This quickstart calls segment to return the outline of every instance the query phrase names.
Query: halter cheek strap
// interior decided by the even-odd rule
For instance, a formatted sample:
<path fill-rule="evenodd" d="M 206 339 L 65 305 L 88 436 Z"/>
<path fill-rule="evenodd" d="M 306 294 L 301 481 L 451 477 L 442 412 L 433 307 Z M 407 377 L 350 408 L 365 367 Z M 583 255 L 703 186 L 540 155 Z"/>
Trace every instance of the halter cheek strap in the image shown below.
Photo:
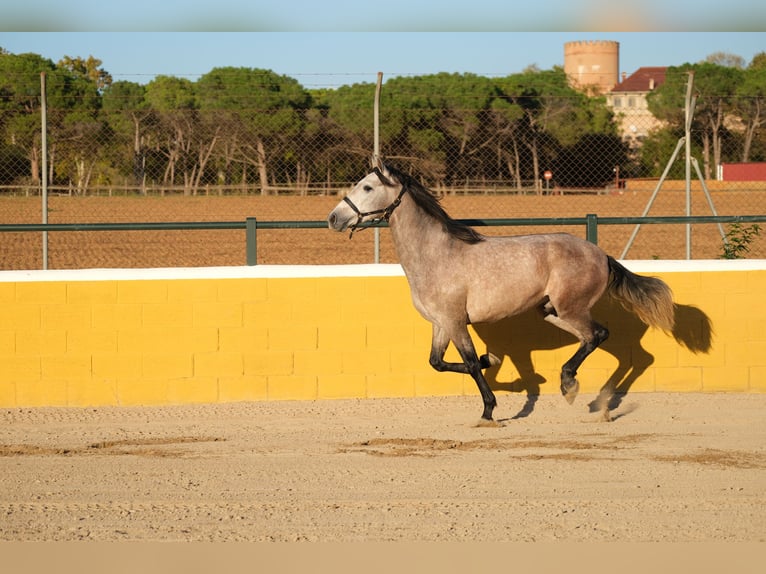
<path fill-rule="evenodd" d="M 385 220 L 388 221 L 392 213 L 401 203 L 402 198 L 407 191 L 407 186 L 403 185 L 401 191 L 393 202 L 385 208 L 365 212 L 361 212 L 348 196 L 344 197 L 343 201 L 348 204 L 357 216 L 356 222 L 349 226 L 350 232 L 349 238 L 353 238 L 353 233 L 358 229 L 364 229 L 370 226 L 361 227 L 364 218 L 368 216 L 382 214 L 381 217 L 374 218 L 368 222 L 372 224 Z"/>

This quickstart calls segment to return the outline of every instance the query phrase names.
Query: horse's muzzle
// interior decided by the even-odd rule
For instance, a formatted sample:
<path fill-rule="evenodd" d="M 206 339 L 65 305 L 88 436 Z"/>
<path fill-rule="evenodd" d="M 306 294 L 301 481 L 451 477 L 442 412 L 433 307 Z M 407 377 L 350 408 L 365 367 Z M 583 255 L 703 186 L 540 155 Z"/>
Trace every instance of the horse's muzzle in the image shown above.
<path fill-rule="evenodd" d="M 328 227 L 333 230 L 340 232 L 344 231 L 348 225 L 349 219 L 339 216 L 336 209 L 331 212 L 328 217 Z"/>

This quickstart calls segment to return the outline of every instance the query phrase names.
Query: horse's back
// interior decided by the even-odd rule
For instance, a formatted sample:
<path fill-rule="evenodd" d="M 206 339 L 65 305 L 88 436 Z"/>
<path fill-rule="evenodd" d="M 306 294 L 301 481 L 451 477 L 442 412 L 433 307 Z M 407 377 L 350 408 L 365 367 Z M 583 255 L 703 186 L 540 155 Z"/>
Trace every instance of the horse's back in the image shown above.
<path fill-rule="evenodd" d="M 550 233 L 548 234 L 537 234 L 491 237 L 487 239 L 487 250 L 502 258 L 520 261 L 525 264 L 534 265 L 541 269 L 569 270 L 573 272 L 581 272 L 583 266 L 588 267 L 593 266 L 601 268 L 607 264 L 607 255 L 596 245 L 573 235 L 566 233 Z"/>

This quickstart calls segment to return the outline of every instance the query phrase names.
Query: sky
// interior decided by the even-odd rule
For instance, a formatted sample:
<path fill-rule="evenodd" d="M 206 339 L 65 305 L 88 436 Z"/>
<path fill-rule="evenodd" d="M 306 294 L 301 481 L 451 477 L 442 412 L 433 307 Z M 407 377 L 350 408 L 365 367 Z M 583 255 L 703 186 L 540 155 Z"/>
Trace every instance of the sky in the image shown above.
<path fill-rule="evenodd" d="M 586 40 L 614 40 L 620 44 L 620 71 L 630 74 L 642 66 L 667 66 L 698 62 L 717 51 L 742 56 L 747 64 L 757 52 L 766 51 L 766 33 L 720 32 L 593 32 L 533 32 L 529 33 L 487 32 L 112 32 L 0 32 L 0 46 L 13 54 L 33 52 L 57 62 L 64 56 L 97 57 L 114 79 L 146 83 L 159 74 L 195 79 L 216 67 L 229 66 L 267 69 L 296 79 L 306 88 L 334 87 L 364 82 L 375 82 L 378 71 L 383 72 L 384 79 L 401 75 L 422 75 L 443 72 L 472 73 L 494 77 L 520 72 L 532 64 L 544 70 L 563 65 L 565 42 Z"/>
<path fill-rule="evenodd" d="M 383 72 L 384 79 L 400 75 L 422 75 L 443 72 L 472 73 L 497 77 L 520 72 L 532 64 L 543 70 L 563 63 L 565 42 L 584 40 L 612 40 L 620 43 L 620 71 L 630 74 L 642 66 L 668 66 L 700 61 L 716 51 L 740 55 L 748 63 L 755 54 L 766 50 L 766 3 L 749 0 L 644 0 L 632 3 L 609 0 L 540 0 L 522 5 L 508 0 L 472 0 L 468 2 L 441 0 L 388 0 L 378 3 L 349 0 L 215 0 L 114 0 L 21 0 L 0 5 L 0 46 L 13 54 L 33 52 L 57 62 L 64 56 L 96 57 L 114 78 L 146 83 L 160 73 L 194 79 L 218 66 L 262 68 L 295 78 L 306 88 L 331 87 L 376 80 L 377 72 Z"/>
<path fill-rule="evenodd" d="M 524 3 L 506 0 L 386 0 L 380 3 L 355 0 L 150 0 L 6 0 L 0 8 L 0 30 L 37 31 L 157 31 L 182 30 L 211 31 L 558 31 L 627 31 L 650 30 L 679 31 L 687 30 L 754 31 L 764 30 L 766 3 L 759 0 L 620 0 L 540 0 Z"/>

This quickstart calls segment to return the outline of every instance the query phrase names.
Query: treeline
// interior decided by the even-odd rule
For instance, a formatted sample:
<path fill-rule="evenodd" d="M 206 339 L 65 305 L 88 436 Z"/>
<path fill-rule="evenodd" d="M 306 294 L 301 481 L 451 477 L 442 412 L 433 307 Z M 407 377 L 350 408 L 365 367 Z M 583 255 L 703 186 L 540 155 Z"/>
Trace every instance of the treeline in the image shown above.
<path fill-rule="evenodd" d="M 297 80 L 262 69 L 225 67 L 213 69 L 196 80 L 161 75 L 146 84 L 113 80 L 96 58 L 68 58 L 56 63 L 35 54 L 11 54 L 0 49 L 0 186 L 38 186 L 41 175 L 41 71 L 46 74 L 49 182 L 82 194 L 95 187 L 170 188 L 193 194 L 203 186 L 239 188 L 266 194 L 282 190 L 332 189 L 350 184 L 364 173 L 373 147 L 373 82 L 328 89 L 305 89 Z M 621 176 L 658 176 L 683 132 L 683 101 L 687 70 L 694 69 L 698 95 L 693 144 L 708 167 L 722 161 L 764 161 L 766 150 L 762 131 L 766 85 L 766 54 L 761 54 L 745 69 L 710 63 L 668 69 L 667 80 L 649 99 L 650 110 L 665 123 L 638 148 L 632 149 L 621 138 L 613 112 L 602 98 L 592 98 L 570 88 L 562 68 L 534 69 L 500 78 L 448 73 L 387 79 L 382 90 L 380 127 L 381 151 L 388 157 L 419 172 L 431 187 L 500 184 L 507 188 L 539 188 L 544 170 L 553 170 L 555 184 L 562 187 L 602 187 L 614 180 L 614 168 L 619 165 Z"/>

